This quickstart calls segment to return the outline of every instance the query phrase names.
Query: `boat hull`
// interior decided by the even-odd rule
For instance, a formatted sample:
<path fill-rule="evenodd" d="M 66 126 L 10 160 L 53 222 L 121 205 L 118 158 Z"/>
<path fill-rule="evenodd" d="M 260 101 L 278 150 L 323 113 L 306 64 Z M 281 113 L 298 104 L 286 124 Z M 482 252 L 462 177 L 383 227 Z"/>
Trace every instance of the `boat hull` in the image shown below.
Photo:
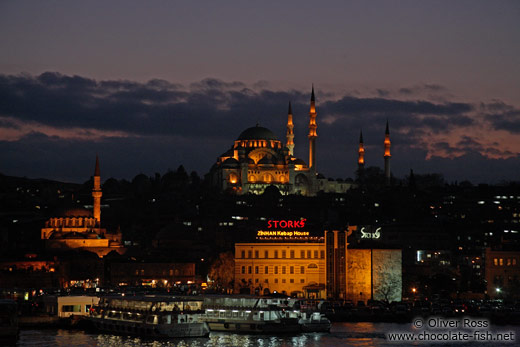
<path fill-rule="evenodd" d="M 178 324 L 150 324 L 103 319 L 91 319 L 94 326 L 98 329 L 102 331 L 118 334 L 129 335 L 133 335 L 152 338 L 173 338 L 196 337 L 207 337 L 209 334 L 209 328 L 206 322 Z"/>
<path fill-rule="evenodd" d="M 326 323 L 322 323 L 305 323 L 301 324 L 301 331 L 304 332 L 330 332 L 331 327 L 331 323 L 330 322 Z"/>
<path fill-rule="evenodd" d="M 295 321 L 273 322 L 249 321 L 229 321 L 221 320 L 219 321 L 207 321 L 208 324 L 211 331 L 242 333 L 270 334 L 295 333 L 300 332 L 300 327 Z"/>

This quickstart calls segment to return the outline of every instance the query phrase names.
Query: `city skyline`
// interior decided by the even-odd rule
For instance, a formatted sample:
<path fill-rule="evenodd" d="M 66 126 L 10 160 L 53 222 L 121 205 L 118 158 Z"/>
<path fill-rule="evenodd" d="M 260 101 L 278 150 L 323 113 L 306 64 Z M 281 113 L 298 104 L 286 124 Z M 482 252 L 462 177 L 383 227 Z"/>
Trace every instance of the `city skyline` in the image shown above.
<path fill-rule="evenodd" d="M 503 180 L 516 180 L 520 165 L 520 99 L 518 95 L 520 76 L 515 59 L 519 54 L 517 22 L 520 5 L 506 1 L 496 4 L 464 1 L 456 3 L 375 2 L 371 4 L 327 2 L 321 6 L 307 2 L 279 4 L 269 3 L 251 8 L 239 3 L 206 4 L 203 9 L 184 4 L 100 3 L 2 3 L 0 46 L 7 48 L 0 60 L 0 170 L 2 174 L 78 182 L 88 180 L 92 158 L 98 153 L 103 167 L 102 180 L 112 177 L 130 179 L 141 172 L 150 175 L 183 165 L 190 171 L 206 174 L 217 156 L 230 147 L 241 131 L 258 123 L 269 128 L 284 142 L 288 102 L 293 102 L 295 156 L 308 158 L 308 106 L 311 84 L 315 83 L 317 115 L 317 171 L 327 177 L 340 178 L 355 177 L 359 131 L 363 130 L 366 166 L 383 167 L 385 122 L 389 119 L 392 144 L 392 174 L 402 178 L 412 169 L 417 173 L 442 173 L 448 182 L 467 179 L 475 183 L 497 183 Z"/>

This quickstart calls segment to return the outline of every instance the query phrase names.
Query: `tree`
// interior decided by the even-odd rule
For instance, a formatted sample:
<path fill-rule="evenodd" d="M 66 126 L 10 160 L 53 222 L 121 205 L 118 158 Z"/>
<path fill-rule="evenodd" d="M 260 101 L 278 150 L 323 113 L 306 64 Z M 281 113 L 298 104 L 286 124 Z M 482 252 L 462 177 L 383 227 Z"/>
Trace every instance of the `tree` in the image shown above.
<path fill-rule="evenodd" d="M 380 272 L 379 275 L 379 279 L 378 284 L 374 291 L 375 297 L 376 298 L 387 303 L 394 301 L 400 301 L 401 291 L 401 281 L 397 273 L 387 272 Z"/>
<path fill-rule="evenodd" d="M 233 253 L 229 252 L 225 252 L 220 254 L 218 258 L 213 262 L 210 268 L 208 276 L 213 282 L 216 290 L 223 291 L 230 294 L 233 290 L 234 284 L 234 274 L 235 266 L 234 257 Z"/>

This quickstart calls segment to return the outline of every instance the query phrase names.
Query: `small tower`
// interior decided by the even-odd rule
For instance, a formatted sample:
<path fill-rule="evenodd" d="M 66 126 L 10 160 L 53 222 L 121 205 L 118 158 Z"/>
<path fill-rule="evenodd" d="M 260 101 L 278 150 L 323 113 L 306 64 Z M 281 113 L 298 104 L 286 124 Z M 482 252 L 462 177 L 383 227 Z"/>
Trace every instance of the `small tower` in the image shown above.
<path fill-rule="evenodd" d="M 287 132 L 286 137 L 287 135 L 287 142 L 286 146 L 289 150 L 289 155 L 293 156 L 294 154 L 294 134 L 293 130 L 294 128 L 292 111 L 291 104 L 289 101 L 288 113 Z"/>
<path fill-rule="evenodd" d="M 387 119 L 386 127 L 384 145 L 384 155 L 385 171 L 385 175 L 387 182 L 387 186 L 390 182 L 390 178 L 391 174 L 390 169 L 390 160 L 391 156 L 390 151 L 391 141 L 390 143 L 389 124 Z"/>
<path fill-rule="evenodd" d="M 365 154 L 363 139 L 362 131 L 360 131 L 359 143 L 358 156 L 358 168 L 361 172 L 362 169 L 364 169 L 364 161 L 365 163 L 364 156 L 364 152 Z"/>
<path fill-rule="evenodd" d="M 100 205 L 102 194 L 100 182 L 100 173 L 99 160 L 97 154 L 96 156 L 96 163 L 94 177 L 94 181 L 92 193 L 93 201 L 93 214 L 95 219 L 98 224 L 100 223 Z"/>
<path fill-rule="evenodd" d="M 311 102 L 310 107 L 309 136 L 308 134 L 309 139 L 309 169 L 316 171 L 316 149 L 315 140 L 317 136 L 317 132 L 316 131 L 317 127 L 316 120 L 317 112 L 316 114 L 315 100 L 314 89 L 312 85 Z"/>

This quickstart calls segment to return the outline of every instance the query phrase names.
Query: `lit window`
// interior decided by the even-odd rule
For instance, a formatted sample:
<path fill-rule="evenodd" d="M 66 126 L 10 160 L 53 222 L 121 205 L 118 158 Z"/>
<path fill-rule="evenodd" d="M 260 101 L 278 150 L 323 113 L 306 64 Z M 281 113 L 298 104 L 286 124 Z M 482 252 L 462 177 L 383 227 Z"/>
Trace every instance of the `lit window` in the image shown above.
<path fill-rule="evenodd" d="M 268 252 L 269 254 L 268 250 L 265 250 L 264 253 L 264 258 L 268 258 Z"/>
<path fill-rule="evenodd" d="M 290 266 L 290 274 L 294 274 L 294 266 Z"/>
<path fill-rule="evenodd" d="M 494 258 L 494 266 L 498 266 L 498 259 L 496 258 Z"/>
<path fill-rule="evenodd" d="M 504 264 L 503 258 L 500 258 L 499 261 L 500 266 L 503 266 Z"/>
<path fill-rule="evenodd" d="M 245 252 L 243 249 L 241 252 L 241 258 L 245 258 Z"/>
<path fill-rule="evenodd" d="M 294 279 L 291 278 L 290 281 L 290 283 L 294 283 Z"/>
<path fill-rule="evenodd" d="M 286 258 L 286 251 L 284 250 L 282 250 L 282 258 Z"/>
<path fill-rule="evenodd" d="M 307 253 L 307 258 L 311 258 L 311 250 L 308 250 Z"/>
<path fill-rule="evenodd" d="M 295 258 L 295 254 L 294 250 L 291 250 L 290 253 L 290 258 Z"/>
<path fill-rule="evenodd" d="M 320 258 L 323 259 L 325 258 L 325 252 L 326 251 L 322 250 L 320 252 Z"/>
<path fill-rule="evenodd" d="M 278 258 L 278 250 L 275 250 L 274 253 L 274 258 Z"/>
<path fill-rule="evenodd" d="M 255 274 L 259 274 L 259 267 L 257 266 L 255 266 Z"/>
<path fill-rule="evenodd" d="M 300 268 L 300 273 L 303 274 L 305 273 L 305 268 L 306 267 L 302 266 Z"/>
<path fill-rule="evenodd" d="M 286 283 L 286 279 L 284 277 L 282 280 L 282 283 Z"/>
<path fill-rule="evenodd" d="M 267 266 L 265 266 L 265 267 L 264 271 L 265 269 L 264 273 L 267 274 L 269 273 L 269 267 Z"/>
<path fill-rule="evenodd" d="M 248 266 L 248 274 L 251 274 L 252 272 L 252 267 L 250 266 Z"/>
<path fill-rule="evenodd" d="M 248 252 L 248 258 L 252 258 L 252 252 L 250 249 Z"/>
<path fill-rule="evenodd" d="M 286 274 L 286 267 L 284 266 L 282 266 L 282 274 Z"/>
<path fill-rule="evenodd" d="M 274 281 L 274 283 L 278 283 L 278 278 L 275 278 Z"/>
<path fill-rule="evenodd" d="M 228 175 L 228 179 L 229 183 L 234 184 L 236 184 L 238 181 L 238 176 L 236 174 L 232 173 Z"/>
<path fill-rule="evenodd" d="M 259 251 L 257 250 L 255 250 L 255 258 L 259 258 Z"/>
<path fill-rule="evenodd" d="M 245 271 L 245 266 L 242 266 L 241 271 L 242 274 L 245 274 L 246 270 Z"/>
<path fill-rule="evenodd" d="M 314 252 L 314 258 L 318 258 L 318 252 L 316 249 Z"/>
<path fill-rule="evenodd" d="M 274 273 L 277 274 L 278 274 L 278 266 L 275 266 L 274 269 Z"/>
<path fill-rule="evenodd" d="M 302 250 L 300 252 L 300 258 L 305 258 L 305 252 L 306 251 Z"/>

